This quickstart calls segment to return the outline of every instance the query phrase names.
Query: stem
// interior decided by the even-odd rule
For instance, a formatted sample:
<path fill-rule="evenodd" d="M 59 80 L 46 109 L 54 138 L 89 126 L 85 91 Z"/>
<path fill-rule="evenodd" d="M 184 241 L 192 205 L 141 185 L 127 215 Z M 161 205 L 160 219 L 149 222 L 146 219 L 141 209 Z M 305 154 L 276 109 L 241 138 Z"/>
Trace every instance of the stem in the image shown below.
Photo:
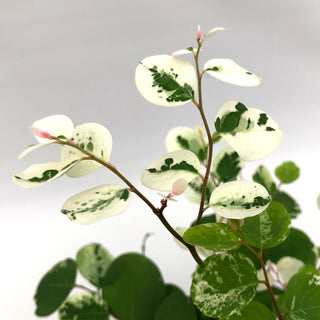
<path fill-rule="evenodd" d="M 95 291 L 90 289 L 87 287 L 83 285 L 77 284 L 76 285 L 75 283 L 74 288 L 77 288 L 82 289 L 87 291 L 97 293 Z"/>

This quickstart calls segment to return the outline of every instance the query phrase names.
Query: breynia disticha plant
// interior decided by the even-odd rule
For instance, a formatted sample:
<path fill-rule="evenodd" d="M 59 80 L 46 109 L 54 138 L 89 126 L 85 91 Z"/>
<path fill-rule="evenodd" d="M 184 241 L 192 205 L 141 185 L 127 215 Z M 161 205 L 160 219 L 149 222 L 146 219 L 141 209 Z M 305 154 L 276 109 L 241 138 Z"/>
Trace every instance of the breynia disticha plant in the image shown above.
<path fill-rule="evenodd" d="M 61 209 L 62 214 L 75 223 L 88 224 L 122 213 L 129 205 L 132 196 L 137 196 L 183 248 L 188 250 L 197 265 L 192 276 L 190 295 L 173 284 L 165 282 L 158 267 L 145 255 L 146 235 L 143 240 L 141 253 L 127 253 L 115 258 L 101 244 L 93 242 L 81 248 L 74 259 L 68 258 L 59 262 L 41 278 L 35 296 L 36 316 L 46 316 L 58 310 L 59 319 L 109 319 L 110 315 L 119 320 L 195 320 L 199 319 L 252 320 L 286 319 L 301 320 L 320 320 L 320 276 L 318 264 L 319 251 L 304 232 L 290 226 L 292 221 L 301 211 L 299 204 L 285 189 L 285 185 L 294 182 L 300 175 L 299 167 L 293 161 L 286 161 L 275 168 L 274 174 L 264 166 L 258 166 L 250 180 L 243 180 L 240 174 L 246 163 L 266 158 L 278 145 L 283 135 L 276 121 L 265 111 L 236 100 L 229 101 L 207 118 L 202 99 L 202 78 L 206 74 L 229 84 L 246 87 L 259 86 L 262 79 L 230 59 L 212 58 L 201 66 L 199 59 L 202 48 L 208 39 L 225 28 L 214 28 L 204 35 L 198 26 L 195 46 L 176 51 L 171 54 L 146 57 L 138 63 L 135 74 L 136 87 L 144 99 L 156 105 L 166 107 L 182 107 L 188 103 L 198 110 L 203 127 L 190 128 L 182 126 L 171 129 L 164 140 L 168 153 L 157 155 L 155 160 L 146 165 L 141 177 L 142 185 L 160 194 L 160 202 L 154 203 L 111 162 L 112 138 L 108 129 L 98 123 L 86 123 L 75 127 L 70 119 L 63 115 L 50 115 L 31 124 L 31 130 L 38 142 L 21 153 L 20 158 L 38 148 L 56 144 L 61 146 L 60 161 L 36 164 L 12 176 L 14 183 L 25 188 L 36 187 L 65 175 L 76 178 L 84 176 L 103 166 L 111 171 L 123 182 L 119 185 L 112 182 L 83 191 L 66 200 Z M 186 221 L 184 226 L 173 226 L 164 215 L 171 202 L 182 196 L 197 205 L 193 221 Z M 75 283 L 78 271 L 96 290 Z M 193 64 L 181 58 L 186 54 L 193 56 Z M 74 288 L 83 289 L 81 293 L 71 294 Z M 224 140 L 228 146 L 217 147 Z"/>

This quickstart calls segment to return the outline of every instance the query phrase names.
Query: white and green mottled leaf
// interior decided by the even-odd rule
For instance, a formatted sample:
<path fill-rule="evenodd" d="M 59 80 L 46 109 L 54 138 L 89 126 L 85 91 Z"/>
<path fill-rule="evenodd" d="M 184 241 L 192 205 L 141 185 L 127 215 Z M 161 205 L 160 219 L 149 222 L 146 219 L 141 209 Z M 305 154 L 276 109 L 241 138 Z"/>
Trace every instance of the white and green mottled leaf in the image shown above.
<path fill-rule="evenodd" d="M 220 151 L 215 157 L 212 163 L 212 174 L 218 181 L 222 182 L 226 182 L 230 181 L 235 180 L 240 172 L 244 166 L 244 162 L 239 156 L 235 150 L 229 146 Z"/>
<path fill-rule="evenodd" d="M 63 136 L 67 138 L 71 137 L 73 130 L 73 124 L 71 120 L 67 116 L 63 115 L 54 115 L 46 117 L 34 122 L 31 127 L 33 127 L 44 131 L 47 132 L 51 135 L 56 137 L 61 136 Z M 49 140 L 35 136 L 36 139 L 41 143 L 45 143 Z"/>
<path fill-rule="evenodd" d="M 82 148 L 105 162 L 109 161 L 112 148 L 112 137 L 109 131 L 103 126 L 99 124 L 95 123 L 87 123 L 80 125 L 74 129 L 71 139 L 73 142 Z M 101 167 L 101 164 L 93 160 L 86 160 L 81 162 L 71 170 L 68 172 L 68 176 L 73 177 L 80 177 L 90 173 L 95 170 Z M 76 156 L 82 157 L 86 156 L 84 153 L 72 147 L 68 146 L 62 146 L 61 153 L 61 160 L 63 160 Z"/>
<path fill-rule="evenodd" d="M 216 213 L 223 217 L 230 219 L 241 219 L 257 215 L 263 211 L 268 207 L 270 200 L 267 190 L 261 185 L 257 183 L 249 181 L 233 181 L 222 184 L 213 190 L 210 199 L 210 206 L 212 206 Z"/>
<path fill-rule="evenodd" d="M 48 182 L 56 179 L 66 173 L 80 162 L 82 158 L 76 157 L 71 157 L 68 159 L 63 161 L 47 163 L 36 164 L 29 167 L 25 170 L 19 173 L 14 174 L 12 178 L 14 183 L 20 187 L 29 188 L 36 187 Z"/>
<path fill-rule="evenodd" d="M 276 190 L 276 185 L 269 171 L 265 166 L 261 165 L 256 169 L 256 170 L 253 175 L 252 178 L 255 182 L 259 183 L 265 187 L 268 191 L 271 196 Z"/>
<path fill-rule="evenodd" d="M 20 159 L 22 158 L 31 152 L 41 147 L 46 146 L 53 144 L 57 143 L 55 142 L 57 141 L 45 140 L 47 141 L 46 143 L 42 143 L 35 145 L 31 145 L 29 146 L 23 151 L 19 154 L 18 159 Z"/>
<path fill-rule="evenodd" d="M 92 292 L 83 292 L 72 296 L 65 300 L 61 306 L 59 310 L 59 320 L 68 320 L 72 319 L 91 320 L 93 319 L 98 320 L 105 320 L 109 319 L 109 315 L 108 306 L 105 300 L 96 293 Z"/>
<path fill-rule="evenodd" d="M 282 139 L 283 135 L 276 122 L 270 118 L 267 114 L 260 110 L 255 108 L 247 108 L 241 103 L 237 101 L 230 101 L 223 106 L 218 112 L 215 123 L 216 129 L 231 147 L 236 150 L 239 155 L 243 160 L 248 161 L 258 160 L 262 159 L 271 153 L 277 146 Z"/>
<path fill-rule="evenodd" d="M 141 178 L 142 184 L 149 188 L 162 191 L 171 191 L 174 183 L 176 181 L 179 179 L 184 179 L 189 183 L 199 172 L 200 168 L 200 164 L 199 160 L 196 155 L 192 152 L 188 150 L 178 150 L 166 154 L 150 164 L 143 173 Z"/>
<path fill-rule="evenodd" d="M 154 104 L 167 107 L 183 105 L 193 99 L 196 88 L 196 77 L 194 68 L 191 63 L 188 62 L 169 55 L 157 55 L 143 59 L 136 69 L 135 78 L 137 89 L 146 100 Z"/>
<path fill-rule="evenodd" d="M 200 134 L 198 130 L 196 130 L 186 127 L 175 127 L 169 131 L 166 137 L 165 143 L 168 151 L 169 152 L 180 150 L 189 150 L 196 154 L 201 162 L 205 161 L 207 145 Z"/>
<path fill-rule="evenodd" d="M 70 220 L 80 224 L 90 224 L 103 219 L 122 213 L 128 206 L 131 199 L 131 195 L 127 188 L 113 184 L 106 184 L 79 193 L 71 197 L 65 202 L 61 211 L 63 214 L 67 215 Z"/>
<path fill-rule="evenodd" d="M 222 81 L 232 84 L 242 86 L 257 86 L 261 84 L 261 79 L 255 75 L 244 68 L 240 66 L 233 61 L 229 59 L 212 59 L 207 61 L 204 66 L 204 70 L 210 75 Z"/>
<path fill-rule="evenodd" d="M 196 204 L 200 204 L 201 200 L 202 193 L 203 187 L 203 183 L 202 179 L 198 176 L 197 176 L 191 180 L 188 184 L 186 189 L 184 193 L 185 198 L 189 200 L 191 202 Z M 214 183 L 210 177 L 209 178 L 207 183 L 205 201 L 206 206 L 209 202 L 211 194 L 215 187 Z"/>
<path fill-rule="evenodd" d="M 258 284 L 257 273 L 254 265 L 251 260 L 243 255 L 236 252 L 230 252 L 226 253 L 213 255 L 208 258 L 198 267 L 197 271 L 193 274 L 193 278 L 191 288 L 191 297 L 196 307 L 205 315 L 209 317 L 222 318 L 237 310 L 244 308 L 253 298 L 256 292 L 256 288 Z"/>
<path fill-rule="evenodd" d="M 225 30 L 225 28 L 221 27 L 215 27 L 205 34 L 202 40 L 202 42 L 208 38 L 216 34 L 221 31 Z"/>
<path fill-rule="evenodd" d="M 197 48 L 196 48 L 188 47 L 190 48 L 182 49 L 178 50 L 173 52 L 171 55 L 174 56 L 178 56 L 188 54 L 196 54 L 197 50 Z M 199 50 L 202 51 L 202 49 Z"/>

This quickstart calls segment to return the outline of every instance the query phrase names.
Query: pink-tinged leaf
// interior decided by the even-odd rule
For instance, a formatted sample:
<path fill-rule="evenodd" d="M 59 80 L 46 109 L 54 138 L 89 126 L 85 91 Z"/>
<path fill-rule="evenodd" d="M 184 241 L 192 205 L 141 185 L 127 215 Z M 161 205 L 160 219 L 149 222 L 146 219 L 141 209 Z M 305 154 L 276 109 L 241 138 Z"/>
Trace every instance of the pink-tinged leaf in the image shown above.
<path fill-rule="evenodd" d="M 185 179 L 181 178 L 174 182 L 172 189 L 172 193 L 175 195 L 179 195 L 183 194 L 188 184 L 188 183 Z"/>
<path fill-rule="evenodd" d="M 198 25 L 197 34 L 197 40 L 198 42 L 201 38 L 201 27 L 202 26 Z"/>
<path fill-rule="evenodd" d="M 56 138 L 53 136 L 49 133 L 45 131 L 35 127 L 30 127 L 30 131 L 37 137 L 45 139 L 49 139 L 50 140 Z"/>

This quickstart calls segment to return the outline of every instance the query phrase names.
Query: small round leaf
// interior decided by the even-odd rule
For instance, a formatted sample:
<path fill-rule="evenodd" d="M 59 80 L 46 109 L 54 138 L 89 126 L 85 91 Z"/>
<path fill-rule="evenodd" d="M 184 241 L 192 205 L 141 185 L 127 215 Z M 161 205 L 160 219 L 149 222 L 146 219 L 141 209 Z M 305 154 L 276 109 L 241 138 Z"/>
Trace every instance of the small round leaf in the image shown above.
<path fill-rule="evenodd" d="M 300 171 L 299 167 L 297 167 L 295 163 L 291 161 L 287 161 L 282 164 L 275 169 L 275 174 L 279 180 L 283 183 L 290 183 L 294 181 L 299 178 Z"/>
<path fill-rule="evenodd" d="M 259 183 L 264 186 L 271 195 L 276 191 L 276 185 L 269 171 L 265 166 L 261 165 L 256 169 L 256 170 L 253 175 L 252 178 L 255 182 Z"/>
<path fill-rule="evenodd" d="M 188 184 L 186 189 L 184 193 L 185 198 L 191 202 L 196 204 L 200 204 L 202 195 L 203 185 L 203 181 L 199 176 L 195 176 Z M 205 202 L 206 206 L 209 202 L 211 194 L 215 187 L 214 183 L 210 177 L 209 177 L 206 188 Z"/>

